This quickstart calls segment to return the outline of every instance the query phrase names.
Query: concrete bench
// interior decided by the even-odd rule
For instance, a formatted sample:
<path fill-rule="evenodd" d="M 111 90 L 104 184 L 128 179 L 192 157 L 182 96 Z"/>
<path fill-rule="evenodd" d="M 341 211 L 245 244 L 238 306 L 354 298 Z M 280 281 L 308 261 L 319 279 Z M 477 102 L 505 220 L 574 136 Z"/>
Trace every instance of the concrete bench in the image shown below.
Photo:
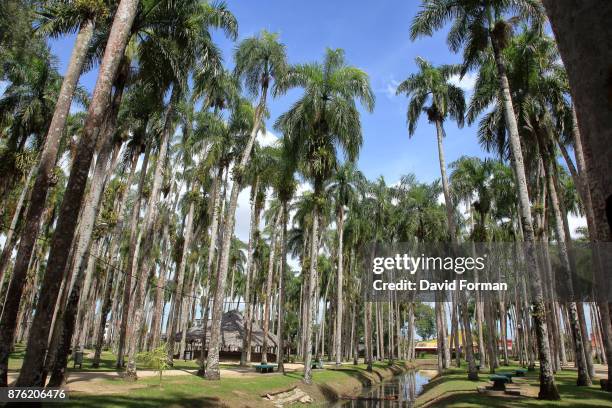
<path fill-rule="evenodd" d="M 505 386 L 509 381 L 508 377 L 501 375 L 493 375 L 489 377 L 489 380 L 493 382 L 493 385 L 491 389 L 494 390 L 504 391 L 506 390 Z"/>
<path fill-rule="evenodd" d="M 504 377 L 508 378 L 508 382 L 511 383 L 512 383 L 512 377 L 516 376 L 514 372 L 497 372 L 496 375 L 504 376 Z"/>
<path fill-rule="evenodd" d="M 260 364 L 255 366 L 256 371 L 260 373 L 269 373 L 274 372 L 274 365 L 266 364 Z"/>
<path fill-rule="evenodd" d="M 322 361 L 318 360 L 317 361 L 313 361 L 311 367 L 313 369 L 323 369 L 323 365 Z"/>

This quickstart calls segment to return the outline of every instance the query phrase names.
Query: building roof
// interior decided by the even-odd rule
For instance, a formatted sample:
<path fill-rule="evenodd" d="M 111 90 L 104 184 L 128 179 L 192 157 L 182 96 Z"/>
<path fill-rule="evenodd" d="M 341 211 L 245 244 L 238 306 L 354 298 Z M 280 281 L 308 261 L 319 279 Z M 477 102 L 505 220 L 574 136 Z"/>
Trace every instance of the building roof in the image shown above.
<path fill-rule="evenodd" d="M 244 334 L 244 319 L 241 313 L 236 310 L 232 310 L 223 314 L 221 325 L 221 348 L 226 349 L 237 350 L 242 349 Z M 186 337 L 187 342 L 194 342 L 199 343 L 202 337 L 203 329 L 200 319 L 196 319 L 195 325 L 188 329 Z M 251 343 L 253 347 L 262 346 L 263 342 L 263 330 L 257 322 L 253 322 L 252 331 Z M 268 347 L 277 347 L 277 339 L 275 335 L 270 332 L 268 335 Z M 209 320 L 207 325 L 206 342 L 208 345 L 210 341 L 211 320 Z M 175 334 L 175 340 L 180 341 L 182 334 L 180 331 Z"/>

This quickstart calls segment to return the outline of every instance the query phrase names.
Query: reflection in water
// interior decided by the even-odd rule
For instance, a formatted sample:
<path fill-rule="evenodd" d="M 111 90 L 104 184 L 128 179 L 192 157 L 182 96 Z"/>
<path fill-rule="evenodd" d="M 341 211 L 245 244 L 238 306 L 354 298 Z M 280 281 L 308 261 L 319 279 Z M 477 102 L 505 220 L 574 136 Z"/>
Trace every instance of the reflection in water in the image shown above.
<path fill-rule="evenodd" d="M 417 396 L 421 391 L 423 387 L 430 379 L 416 371 L 412 370 L 400 375 L 399 375 L 380 384 L 367 388 L 359 395 L 358 400 L 345 400 L 337 402 L 334 407 L 368 408 L 391 407 L 413 407 Z"/>

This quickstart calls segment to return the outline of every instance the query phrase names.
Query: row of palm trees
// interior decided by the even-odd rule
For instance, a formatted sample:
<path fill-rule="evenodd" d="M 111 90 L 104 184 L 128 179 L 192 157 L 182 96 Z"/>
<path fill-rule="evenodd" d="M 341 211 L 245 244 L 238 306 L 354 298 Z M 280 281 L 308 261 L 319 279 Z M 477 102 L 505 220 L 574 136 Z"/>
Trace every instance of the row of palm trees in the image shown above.
<path fill-rule="evenodd" d="M 16 386 L 62 385 L 71 347 L 94 346 L 96 366 L 106 345 L 117 354 L 117 367 L 126 367 L 126 378 L 136 379 L 138 352 L 159 346 L 165 333 L 170 361 L 186 349 L 186 333 L 199 314 L 205 325 L 199 374 L 211 380 L 220 379 L 221 324 L 223 312 L 236 303 L 245 316 L 242 364 L 250 363 L 253 322 L 258 320 L 264 329 L 262 363 L 267 363 L 268 333 L 275 330 L 280 341 L 292 345 L 304 363 L 304 382 L 312 382 L 312 361 L 327 352 L 336 364 L 359 357 L 359 344 L 363 342 L 368 366 L 376 359 L 414 358 L 414 303 L 391 298 L 382 304 L 369 302 L 362 281 L 363 246 L 370 242 L 465 242 L 524 241 L 526 263 L 537 271 L 536 243 L 556 241 L 565 272 L 571 272 L 568 214 L 580 207 L 589 222 L 588 238 L 599 240 L 602 222 L 593 198 L 592 157 L 585 153 L 568 80 L 553 40 L 544 32 L 544 9 L 537 0 L 425 1 L 410 27 L 413 40 L 452 23 L 447 42 L 452 52 L 463 51 L 463 64 L 438 66 L 418 57 L 417 71 L 397 87 L 408 96 L 408 130 L 413 135 L 422 112 L 435 127 L 442 183 L 421 184 L 412 175 L 389 187 L 382 178 L 368 182 L 355 166 L 362 143 L 359 105 L 372 112 L 375 98 L 366 73 L 347 64 L 342 49 L 327 49 L 321 62 L 291 65 L 277 35 L 265 31 L 236 45 L 233 72 L 227 71 L 210 33 L 218 28 L 235 41 L 239 24 L 225 4 L 194 0 L 180 2 L 137 0 L 78 2 L 59 0 L 48 2 L 10 0 L 0 24 L 14 20 L 23 31 L 0 36 L 1 77 L 9 83 L 0 100 L 3 175 L 0 190 L 5 241 L 0 266 L 0 385 L 7 386 L 8 357 L 17 339 L 27 341 L 25 356 Z M 436 308 L 439 369 L 449 368 L 452 345 L 477 343 L 479 362 L 493 370 L 499 363 L 498 339 L 515 336 L 515 357 L 532 366 L 539 360 L 541 399 L 558 399 L 553 373 L 571 357 L 578 367 L 578 385 L 589 385 L 593 377 L 593 354 L 610 362 L 612 353 L 608 303 L 589 305 L 592 334 L 600 340 L 592 351 L 583 303 L 548 303 L 543 296 L 549 283 L 537 277 L 526 283 L 537 296 L 531 305 L 505 297 L 438 297 Z M 443 150 L 444 124 L 448 121 L 478 123 L 478 139 L 495 161 L 464 157 L 447 166 Z M 257 139 L 265 128 L 269 100 L 298 87 L 301 97 L 272 124 L 282 136 L 274 146 L 260 146 Z M 66 76 L 60 77 L 44 38 L 77 33 Z M 240 191 L 250 189 L 250 230 L 247 244 L 235 238 L 235 221 Z M 470 102 L 451 77 L 477 71 L 476 86 Z M 98 78 L 91 98 L 77 85 L 81 74 L 98 64 Z M 478 376 L 475 352 L 469 346 L 464 350 L 471 380 Z M 299 274 L 289 269 L 289 254 L 300 263 Z M 312 189 L 298 195 L 299 180 L 308 182 Z M 279 347 L 276 359 L 282 371 L 285 347 Z M 461 202 L 468 208 L 468 219 L 456 209 Z M 510 358 L 503 340 L 503 363 Z M 72 113 L 75 102 L 85 110 Z"/>

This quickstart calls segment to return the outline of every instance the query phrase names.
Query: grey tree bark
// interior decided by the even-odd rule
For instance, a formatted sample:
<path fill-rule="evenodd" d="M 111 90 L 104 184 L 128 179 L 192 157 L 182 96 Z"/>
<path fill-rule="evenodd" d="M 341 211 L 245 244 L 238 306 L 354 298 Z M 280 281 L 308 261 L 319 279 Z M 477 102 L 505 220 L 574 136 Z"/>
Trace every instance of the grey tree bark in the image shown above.
<path fill-rule="evenodd" d="M 312 218 L 312 226 L 311 243 L 308 269 L 306 295 L 305 307 L 306 311 L 306 318 L 304 324 L 304 332 L 303 332 L 305 344 L 304 361 L 304 368 L 303 381 L 307 384 L 312 384 L 312 322 L 315 307 L 313 298 L 315 293 L 317 260 L 319 245 L 318 234 L 319 212 L 318 205 L 315 205 Z"/>
<path fill-rule="evenodd" d="M 100 67 L 98 77 L 89 109 L 82 136 L 79 142 L 57 221 L 56 231 L 53 237 L 36 313 L 34 318 L 22 367 L 16 385 L 21 386 L 35 386 L 40 384 L 44 359 L 51 320 L 67 261 L 67 255 L 73 239 L 95 145 L 105 116 L 114 78 L 124 53 L 138 5 L 138 0 L 121 0 L 116 12 Z"/>
<path fill-rule="evenodd" d="M 144 239 L 142 246 L 142 263 L 139 269 L 135 267 L 138 263 L 138 258 L 135 259 L 130 272 L 136 280 L 136 288 L 135 295 L 132 301 L 133 305 L 133 314 L 131 322 L 131 326 L 135 333 L 130 333 L 127 337 L 128 365 L 127 363 L 125 378 L 129 380 L 137 380 L 136 357 L 139 337 L 134 335 L 141 327 L 144 311 L 144 303 L 149 275 L 152 269 L 152 262 L 151 253 L 155 236 L 153 232 L 158 213 L 158 202 L 166 166 L 166 161 L 171 137 L 174 130 L 174 108 L 180 96 L 180 90 L 174 85 L 165 114 L 163 131 L 156 163 L 152 186 L 144 218 L 142 231 Z M 138 269 L 140 274 L 135 274 Z"/>
<path fill-rule="evenodd" d="M 228 209 L 225 222 L 223 241 L 220 253 L 220 260 L 216 286 L 214 291 L 212 315 L 211 336 L 207 361 L 207 368 L 205 376 L 208 380 L 220 380 L 219 361 L 220 337 L 221 322 L 223 307 L 223 299 L 225 291 L 226 280 L 229 264 L 229 257 L 231 238 L 233 234 L 238 197 L 241 188 L 242 174 L 248 164 L 257 133 L 260 129 L 262 117 L 266 105 L 267 87 L 263 87 L 260 101 L 256 109 L 254 125 L 240 159 L 234 169 L 234 174 Z"/>
<path fill-rule="evenodd" d="M 244 333 L 248 334 L 250 330 L 250 322 L 252 318 L 250 298 L 251 298 L 251 280 L 254 258 L 255 242 L 258 236 L 259 216 L 261 209 L 261 205 L 259 205 L 259 178 L 257 177 L 251 188 L 251 196 L 250 194 L 251 208 L 250 223 L 246 265 L 245 289 L 244 302 L 245 306 L 244 327 Z M 240 365 L 245 367 L 248 363 L 247 355 L 251 356 L 248 352 L 248 335 L 244 335 L 243 340 Z"/>
<path fill-rule="evenodd" d="M 274 274 L 274 269 L 277 247 L 277 231 L 282 213 L 283 212 L 279 210 L 273 221 L 272 230 L 270 237 L 270 251 L 268 263 L 268 268 L 266 286 L 266 290 L 264 302 L 263 333 L 261 360 L 261 364 L 267 364 L 267 355 L 268 341 L 271 303 Z"/>
<path fill-rule="evenodd" d="M 219 164 L 217 171 L 217 175 L 214 184 L 212 196 L 212 206 L 213 210 L 211 224 L 210 240 L 208 249 L 207 264 L 207 270 L 209 285 L 211 288 L 215 285 L 213 275 L 214 275 L 213 266 L 218 235 L 220 211 L 224 166 Z M 202 325 L 203 329 L 201 340 L 202 350 L 200 357 L 198 375 L 204 376 L 206 369 L 205 347 L 206 343 L 206 332 L 210 300 L 211 299 L 207 299 Z"/>
<path fill-rule="evenodd" d="M 506 69 L 499 45 L 493 33 L 493 28 L 491 25 L 490 36 L 496 64 L 505 120 L 508 131 L 509 142 L 512 155 L 512 163 L 515 173 L 519 199 L 521 219 L 526 250 L 525 254 L 528 268 L 533 271 L 538 271 L 535 254 L 533 224 L 522 151 L 518 127 L 514 111 Z M 545 318 L 545 309 L 543 301 L 541 278 L 538 273 L 534 273 L 530 283 L 533 294 L 532 311 L 536 335 L 540 365 L 540 385 L 539 398 L 546 400 L 558 400 L 560 397 L 554 381 L 554 375 L 552 370 L 550 346 L 548 338 L 548 329 Z"/>
<path fill-rule="evenodd" d="M 338 210 L 337 219 L 338 242 L 337 259 L 337 288 L 336 311 L 336 321 L 335 342 L 336 346 L 335 350 L 336 360 L 336 365 L 338 366 L 342 364 L 342 329 L 343 307 L 343 284 L 344 280 L 343 273 L 343 243 L 344 221 L 344 205 L 342 202 Z"/>
<path fill-rule="evenodd" d="M 8 358 L 13 341 L 17 315 L 27 272 L 28 265 L 39 230 L 41 216 L 44 210 L 47 193 L 52 177 L 60 142 L 75 90 L 85 61 L 87 48 L 93 34 L 94 22 L 86 22 L 82 26 L 77 37 L 56 105 L 56 107 L 41 154 L 34 185 L 32 189 L 29 205 L 25 217 L 26 222 L 21 236 L 16 259 L 8 289 L 0 324 L 0 386 L 7 386 L 7 374 Z M 108 87 L 107 95 L 110 94 L 110 83 Z M 100 115 L 100 122 L 104 115 Z"/>

